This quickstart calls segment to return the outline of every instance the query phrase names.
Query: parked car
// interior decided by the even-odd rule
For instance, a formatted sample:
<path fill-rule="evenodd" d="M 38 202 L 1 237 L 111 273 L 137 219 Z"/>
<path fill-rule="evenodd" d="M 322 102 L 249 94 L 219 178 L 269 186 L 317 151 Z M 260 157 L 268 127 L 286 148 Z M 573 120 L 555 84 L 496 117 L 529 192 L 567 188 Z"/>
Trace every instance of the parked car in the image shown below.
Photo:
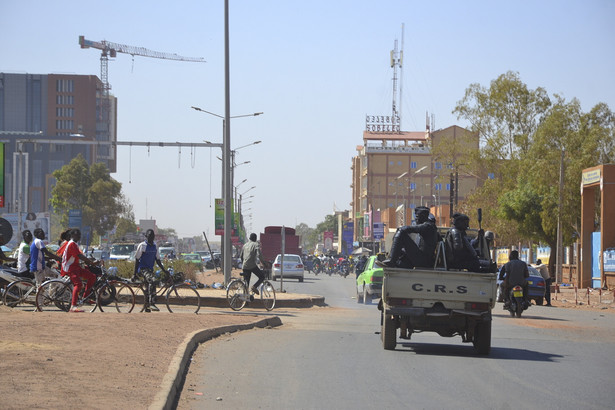
<path fill-rule="evenodd" d="M 365 264 L 364 270 L 357 276 L 356 283 L 356 287 L 357 303 L 371 304 L 372 298 L 377 298 L 382 296 L 383 269 L 375 264 L 377 257 L 375 254 L 374 256 L 370 256 Z"/>
<path fill-rule="evenodd" d="M 199 251 L 195 251 L 195 253 L 199 254 L 203 263 L 205 263 L 209 260 L 211 259 L 211 255 L 209 251 L 201 250 Z"/>
<path fill-rule="evenodd" d="M 527 280 L 528 282 L 528 294 L 529 299 L 535 301 L 536 305 L 541 305 L 544 303 L 544 299 L 546 288 L 545 281 L 537 270 L 533 266 L 528 265 L 529 276 Z M 498 280 L 497 294 L 496 298 L 497 302 L 504 302 L 503 295 L 504 290 L 503 287 L 503 280 Z"/>
<path fill-rule="evenodd" d="M 186 262 L 196 264 L 199 270 L 203 270 L 203 265 L 202 260 L 200 255 L 196 253 L 185 253 L 180 255 L 180 258 Z"/>
<path fill-rule="evenodd" d="M 303 282 L 304 278 L 304 266 L 302 260 L 300 256 L 295 254 L 284 254 L 283 278 L 286 279 L 291 278 L 298 279 L 299 282 Z M 278 254 L 275 259 L 272 266 L 272 279 L 280 278 L 282 274 L 281 255 L 282 254 Z"/>

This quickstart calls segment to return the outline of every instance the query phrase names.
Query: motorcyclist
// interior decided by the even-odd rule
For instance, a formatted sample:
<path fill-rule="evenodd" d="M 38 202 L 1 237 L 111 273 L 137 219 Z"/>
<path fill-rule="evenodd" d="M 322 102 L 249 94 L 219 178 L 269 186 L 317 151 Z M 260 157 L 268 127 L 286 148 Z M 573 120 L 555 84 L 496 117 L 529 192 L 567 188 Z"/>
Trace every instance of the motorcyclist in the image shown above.
<path fill-rule="evenodd" d="M 505 304 L 505 308 L 510 303 L 510 299 L 509 295 L 512 288 L 517 285 L 522 286 L 523 290 L 524 298 L 529 305 L 529 302 L 527 298 L 528 294 L 528 289 L 527 278 L 529 277 L 529 273 L 526 262 L 519 260 L 519 252 L 516 250 L 512 250 L 509 255 L 509 261 L 502 267 L 498 278 L 503 281 L 503 292 Z"/>
<path fill-rule="evenodd" d="M 429 208 L 423 206 L 415 208 L 415 213 L 416 225 L 410 226 L 406 226 L 398 228 L 393 239 L 389 258 L 376 264 L 381 266 L 405 268 L 424 267 L 433 267 L 434 263 L 435 252 L 438 237 L 435 222 L 435 218 L 431 221 Z M 410 236 L 411 233 L 416 233 L 420 235 L 420 240 L 418 245 Z"/>

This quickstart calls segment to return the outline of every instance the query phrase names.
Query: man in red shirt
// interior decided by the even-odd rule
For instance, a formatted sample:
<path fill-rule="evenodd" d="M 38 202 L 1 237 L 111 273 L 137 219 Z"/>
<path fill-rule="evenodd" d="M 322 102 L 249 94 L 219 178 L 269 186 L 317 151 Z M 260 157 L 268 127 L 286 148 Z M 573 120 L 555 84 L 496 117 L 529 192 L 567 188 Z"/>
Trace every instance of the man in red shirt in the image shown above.
<path fill-rule="evenodd" d="M 81 233 L 79 229 L 73 229 L 71 232 L 71 240 L 67 243 L 64 251 L 62 255 L 62 260 L 61 271 L 62 275 L 68 275 L 74 286 L 72 296 L 70 312 L 84 312 L 78 307 L 79 295 L 82 285 L 82 279 L 86 279 L 86 285 L 84 291 L 84 300 L 88 297 L 96 280 L 96 275 L 80 266 L 79 261 L 83 261 L 89 265 L 96 265 L 100 263 L 87 258 L 80 250 L 78 244 L 81 238 Z"/>

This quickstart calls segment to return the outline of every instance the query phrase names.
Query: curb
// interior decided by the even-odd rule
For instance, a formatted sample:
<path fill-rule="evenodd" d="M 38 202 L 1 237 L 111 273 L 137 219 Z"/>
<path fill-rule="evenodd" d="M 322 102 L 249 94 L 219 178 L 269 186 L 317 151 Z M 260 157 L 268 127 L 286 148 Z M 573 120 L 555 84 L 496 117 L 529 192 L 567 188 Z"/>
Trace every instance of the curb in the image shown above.
<path fill-rule="evenodd" d="M 188 335 L 180 345 L 177 350 L 162 381 L 161 387 L 148 409 L 152 410 L 165 409 L 163 410 L 176 408 L 176 404 L 185 378 L 186 369 L 191 358 L 198 345 L 223 334 L 228 333 L 256 328 L 275 327 L 282 325 L 282 321 L 279 317 L 275 316 L 256 321 L 248 324 L 226 326 L 195 331 Z"/>

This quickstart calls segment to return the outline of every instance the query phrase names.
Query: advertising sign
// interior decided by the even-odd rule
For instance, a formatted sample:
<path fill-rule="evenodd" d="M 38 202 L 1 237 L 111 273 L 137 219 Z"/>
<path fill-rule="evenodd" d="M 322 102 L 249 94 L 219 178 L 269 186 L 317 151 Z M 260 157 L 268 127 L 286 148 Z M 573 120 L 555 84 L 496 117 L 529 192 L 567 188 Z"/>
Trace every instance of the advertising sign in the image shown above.
<path fill-rule="evenodd" d="M 333 241 L 334 235 L 332 231 L 324 231 L 323 234 L 323 239 L 325 251 L 328 251 L 333 250 Z"/>
<path fill-rule="evenodd" d="M 0 143 L 0 207 L 4 207 L 5 189 L 4 185 L 5 177 L 5 145 L 4 143 Z"/>
<path fill-rule="evenodd" d="M 353 245 L 352 247 L 353 242 L 354 224 L 352 221 L 347 221 L 343 223 L 342 234 L 342 253 L 346 255 L 350 255 L 353 250 Z"/>
<path fill-rule="evenodd" d="M 376 222 L 373 224 L 374 228 L 374 240 L 380 240 L 384 238 L 384 223 L 380 222 Z"/>
<path fill-rule="evenodd" d="M 219 198 L 215 199 L 215 235 L 224 235 L 224 200 Z M 238 223 L 236 225 L 236 219 L 239 217 L 233 213 L 233 204 L 231 204 L 231 216 L 232 214 L 231 221 L 232 224 L 231 229 L 231 233 L 235 234 L 236 230 L 235 227 Z"/>

